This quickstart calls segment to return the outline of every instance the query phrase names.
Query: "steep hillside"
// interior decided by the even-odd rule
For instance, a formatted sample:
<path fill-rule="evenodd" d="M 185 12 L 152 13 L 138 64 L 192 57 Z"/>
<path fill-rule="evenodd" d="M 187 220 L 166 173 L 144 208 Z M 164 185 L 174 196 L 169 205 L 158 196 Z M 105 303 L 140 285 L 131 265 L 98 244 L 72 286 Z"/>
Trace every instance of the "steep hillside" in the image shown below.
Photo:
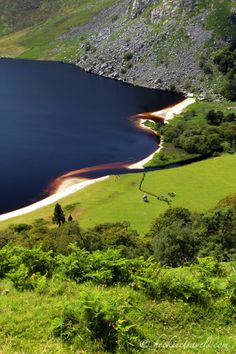
<path fill-rule="evenodd" d="M 44 59 L 57 59 L 76 63 L 87 70 L 98 74 L 120 79 L 144 86 L 178 89 L 186 91 L 193 91 L 209 95 L 220 92 L 224 77 L 213 60 L 217 50 L 227 45 L 236 38 L 236 0 L 123 0 L 119 1 L 109 0 L 96 1 L 96 0 L 70 1 L 26 0 L 15 1 L 9 0 L 0 0 L 1 17 L 0 24 L 0 56 L 15 56 L 23 58 Z"/>
<path fill-rule="evenodd" d="M 26 0 L 28 1 L 21 0 L 17 1 L 7 0 L 0 0 L 1 18 L 1 34 L 5 34 L 14 31 L 16 31 L 33 24 L 39 20 L 44 20 L 50 15 L 45 12 L 43 15 L 42 6 L 43 0 Z"/>

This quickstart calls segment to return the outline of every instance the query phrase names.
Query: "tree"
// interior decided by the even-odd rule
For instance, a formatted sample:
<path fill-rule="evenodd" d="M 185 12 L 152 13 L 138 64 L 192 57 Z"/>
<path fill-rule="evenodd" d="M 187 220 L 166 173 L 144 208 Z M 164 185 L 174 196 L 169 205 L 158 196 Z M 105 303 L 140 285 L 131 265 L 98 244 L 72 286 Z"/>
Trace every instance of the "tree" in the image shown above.
<path fill-rule="evenodd" d="M 153 238 L 154 255 L 158 262 L 169 266 L 176 267 L 181 265 L 194 259 L 196 254 L 196 244 L 194 234 L 192 227 L 191 213 L 188 209 L 182 208 L 174 208 L 168 210 L 162 215 L 155 220 L 151 228 L 150 234 Z"/>
<path fill-rule="evenodd" d="M 53 222 L 56 224 L 60 227 L 61 225 L 65 223 L 65 215 L 60 204 L 58 203 L 55 205 L 53 217 Z"/>
<path fill-rule="evenodd" d="M 208 123 L 214 125 L 220 125 L 224 120 L 224 116 L 223 112 L 219 111 L 210 110 L 207 114 L 206 118 Z"/>
<path fill-rule="evenodd" d="M 227 122 L 235 122 L 236 120 L 236 114 L 232 113 L 228 113 L 230 114 L 226 115 L 225 120 Z"/>
<path fill-rule="evenodd" d="M 196 223 L 193 227 L 198 237 L 201 241 L 201 245 L 198 256 L 202 257 L 209 256 L 214 256 L 217 260 L 222 261 L 228 261 L 232 255 L 235 257 L 236 243 L 236 215 L 235 208 L 230 206 L 231 201 L 228 199 L 228 207 L 226 201 L 226 200 L 222 203 L 220 207 L 213 210 L 205 214 L 200 215 Z"/>
<path fill-rule="evenodd" d="M 73 220 L 73 219 L 72 215 L 69 215 L 68 220 L 68 222 L 72 222 Z"/>
<path fill-rule="evenodd" d="M 236 101 L 236 87 L 235 80 L 229 80 L 225 85 L 223 89 L 223 90 L 222 94 L 228 99 L 232 101 Z"/>
<path fill-rule="evenodd" d="M 175 221 L 170 224 L 168 224 L 160 230 L 158 234 L 153 238 L 154 255 L 157 261 L 163 265 L 167 265 L 173 267 L 177 267 L 182 265 L 187 262 L 193 261 L 195 257 L 196 253 L 195 241 L 191 224 L 184 224 L 184 222 L 179 220 L 180 221 Z"/>

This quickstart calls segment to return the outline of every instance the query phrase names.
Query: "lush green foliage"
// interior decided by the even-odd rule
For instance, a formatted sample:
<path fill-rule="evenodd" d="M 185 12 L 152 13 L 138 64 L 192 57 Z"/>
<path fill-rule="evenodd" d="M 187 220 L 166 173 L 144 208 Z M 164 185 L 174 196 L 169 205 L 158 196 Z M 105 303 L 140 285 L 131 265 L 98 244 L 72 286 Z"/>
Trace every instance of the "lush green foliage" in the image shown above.
<path fill-rule="evenodd" d="M 198 256 L 212 256 L 219 260 L 224 261 L 236 258 L 236 211 L 235 206 L 230 203 L 223 208 L 217 207 L 209 212 L 202 214 L 191 213 L 186 209 L 182 208 L 170 209 L 162 216 L 157 219 L 152 225 L 151 234 L 154 239 L 154 254 L 157 260 L 163 264 L 176 267 L 188 262 L 193 262 Z"/>
<path fill-rule="evenodd" d="M 235 43 L 224 48 L 218 51 L 217 52 L 214 59 L 215 63 L 217 64 L 219 69 L 223 74 L 225 77 L 225 83 L 222 90 L 222 94 L 228 99 L 232 101 L 236 101 L 236 35 L 235 37 Z"/>
<path fill-rule="evenodd" d="M 0 317 L 1 334 L 0 349 L 10 353 L 16 348 L 28 353 L 42 351 L 42 339 L 47 353 L 69 353 L 80 351 L 95 353 L 134 353 L 145 350 L 145 353 L 154 353 L 158 342 L 158 352 L 170 347 L 171 336 L 181 332 L 199 346 L 209 340 L 210 332 L 221 329 L 222 336 L 214 336 L 208 345 L 213 354 L 216 345 L 232 354 L 235 350 L 235 344 L 228 332 L 235 327 L 236 281 L 233 270 L 235 266 L 236 248 L 236 195 L 223 199 L 214 209 L 204 213 L 192 213 L 186 208 L 170 208 L 153 222 L 149 233 L 145 238 L 141 238 L 136 231 L 132 230 L 127 222 L 110 224 L 102 224 L 88 230 L 82 230 L 76 222 L 68 221 L 59 227 L 40 219 L 32 225 L 23 224 L 11 226 L 8 230 L 0 232 L 0 300 L 5 315 Z M 183 352 L 184 342 L 180 337 L 176 353 Z M 21 332 L 25 321 L 32 329 Z M 10 304 L 18 308 L 14 312 L 10 311 Z M 21 319 L 20 324 L 15 324 L 15 316 Z M 10 342 L 5 341 L 8 335 L 12 336 Z M 159 339 L 160 334 L 166 339 Z"/>
<path fill-rule="evenodd" d="M 235 149 L 236 131 L 236 121 L 235 106 L 230 107 L 227 103 L 198 102 L 192 105 L 180 115 L 165 124 L 160 125 L 160 123 L 152 123 L 152 127 L 163 139 L 163 149 L 155 155 L 153 160 L 146 165 L 147 167 L 168 165 L 168 164 L 186 160 L 202 155 L 216 155 L 223 152 L 228 153 L 234 153 Z"/>
<path fill-rule="evenodd" d="M 236 115 L 233 113 L 224 116 L 223 112 L 211 110 L 207 114 L 205 120 L 201 125 L 197 127 L 193 125 L 192 121 L 196 115 L 195 111 L 189 111 L 183 115 L 183 119 L 174 126 L 172 125 L 165 125 L 160 131 L 164 138 L 164 141 L 172 143 L 176 147 L 182 149 L 187 153 L 194 154 L 211 154 L 215 152 L 230 151 L 234 152 L 236 136 Z"/>

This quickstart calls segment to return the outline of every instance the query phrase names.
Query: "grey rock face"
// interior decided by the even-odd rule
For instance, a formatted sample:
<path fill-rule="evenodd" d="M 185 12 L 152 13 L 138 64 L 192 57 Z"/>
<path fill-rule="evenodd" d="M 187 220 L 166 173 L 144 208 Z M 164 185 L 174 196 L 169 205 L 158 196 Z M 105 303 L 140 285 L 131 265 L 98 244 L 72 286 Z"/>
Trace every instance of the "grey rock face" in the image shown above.
<path fill-rule="evenodd" d="M 132 0 L 132 1 L 128 9 L 128 12 L 133 20 L 135 18 L 140 14 L 141 14 L 144 9 L 146 8 L 149 3 L 153 2 L 153 0 Z"/>
<path fill-rule="evenodd" d="M 78 65 L 89 71 L 120 80 L 127 81 L 134 84 L 156 88 L 178 89 L 184 92 L 193 90 L 205 94 L 207 90 L 204 85 L 206 81 L 199 65 L 199 53 L 204 53 L 204 46 L 211 38 L 211 32 L 204 29 L 202 23 L 208 15 L 208 11 L 200 11 L 190 18 L 187 14 L 194 9 L 197 4 L 198 0 L 124 0 L 123 5 L 119 3 L 110 15 L 114 17 L 114 11 L 121 13 L 118 21 L 111 24 L 107 19 L 107 25 L 96 25 L 96 33 L 92 33 L 89 38 L 91 48 L 96 48 L 78 59 Z M 162 20 L 160 27 L 156 29 L 152 24 Z M 150 11 L 144 12 L 150 6 Z M 121 12 L 126 7 L 126 12 Z"/>
<path fill-rule="evenodd" d="M 198 2 L 198 0 L 163 0 L 160 6 L 154 8 L 152 12 L 151 13 L 151 22 L 153 23 L 157 23 L 163 18 L 170 16 L 176 16 L 181 12 L 189 12 L 193 11 Z"/>

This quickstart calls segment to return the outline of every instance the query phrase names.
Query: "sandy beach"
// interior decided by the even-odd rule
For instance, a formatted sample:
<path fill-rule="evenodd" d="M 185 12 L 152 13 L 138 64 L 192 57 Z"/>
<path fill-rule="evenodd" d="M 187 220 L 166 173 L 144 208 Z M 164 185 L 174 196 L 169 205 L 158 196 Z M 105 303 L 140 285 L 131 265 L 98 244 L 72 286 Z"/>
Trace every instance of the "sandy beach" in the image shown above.
<path fill-rule="evenodd" d="M 151 116 L 156 117 L 162 118 L 166 121 L 173 119 L 174 116 L 181 113 L 182 111 L 190 105 L 196 102 L 196 99 L 192 97 L 188 97 L 188 98 L 178 104 L 175 105 L 171 107 L 168 107 L 164 109 L 159 111 L 153 112 L 150 114 Z"/>
<path fill-rule="evenodd" d="M 56 193 L 40 201 L 26 207 L 1 215 L 0 216 L 0 221 L 3 221 L 19 216 L 33 212 L 39 209 L 52 204 L 88 186 L 103 180 L 107 179 L 109 176 L 105 176 L 105 177 L 98 178 L 96 179 L 84 180 L 76 183 L 74 178 L 74 184 L 69 184 L 71 183 L 70 181 L 66 181 L 64 185 L 63 184 L 61 185 Z"/>
<path fill-rule="evenodd" d="M 44 199 L 40 201 L 14 211 L 0 215 L 0 222 L 3 221 L 33 212 L 39 209 L 57 202 L 61 199 L 66 197 L 85 188 L 90 185 L 109 178 L 109 176 L 99 178 L 95 179 L 89 179 L 69 178 L 64 181 L 59 187 L 55 193 Z M 151 116 L 164 119 L 166 121 L 173 119 L 174 115 L 179 114 L 188 106 L 196 101 L 194 98 L 188 98 L 176 105 L 171 107 L 168 107 L 162 110 L 150 113 L 149 114 L 149 118 L 143 119 L 144 114 L 140 114 L 139 127 L 145 130 L 151 129 L 145 126 L 144 124 L 148 119 L 149 121 Z M 157 150 L 150 155 L 144 159 L 131 165 L 127 166 L 130 169 L 143 169 L 143 166 L 152 159 L 155 154 L 161 150 L 162 146 L 162 141 L 158 146 Z"/>
<path fill-rule="evenodd" d="M 174 118 L 174 116 L 179 114 L 186 108 L 190 105 L 196 102 L 196 98 L 189 97 L 188 98 L 178 104 L 174 105 L 175 106 L 168 107 L 162 110 L 149 113 L 147 119 L 143 119 L 143 115 L 141 113 L 142 118 L 139 121 L 139 127 L 142 129 L 147 130 L 151 130 L 153 133 L 152 129 L 145 126 L 145 122 L 152 119 L 151 118 L 151 117 L 156 118 L 162 118 L 165 122 L 170 120 Z M 156 151 L 144 159 L 127 167 L 130 169 L 143 169 L 144 165 L 153 159 L 154 155 L 160 151 L 162 149 L 163 145 L 163 141 L 161 140 Z"/>

